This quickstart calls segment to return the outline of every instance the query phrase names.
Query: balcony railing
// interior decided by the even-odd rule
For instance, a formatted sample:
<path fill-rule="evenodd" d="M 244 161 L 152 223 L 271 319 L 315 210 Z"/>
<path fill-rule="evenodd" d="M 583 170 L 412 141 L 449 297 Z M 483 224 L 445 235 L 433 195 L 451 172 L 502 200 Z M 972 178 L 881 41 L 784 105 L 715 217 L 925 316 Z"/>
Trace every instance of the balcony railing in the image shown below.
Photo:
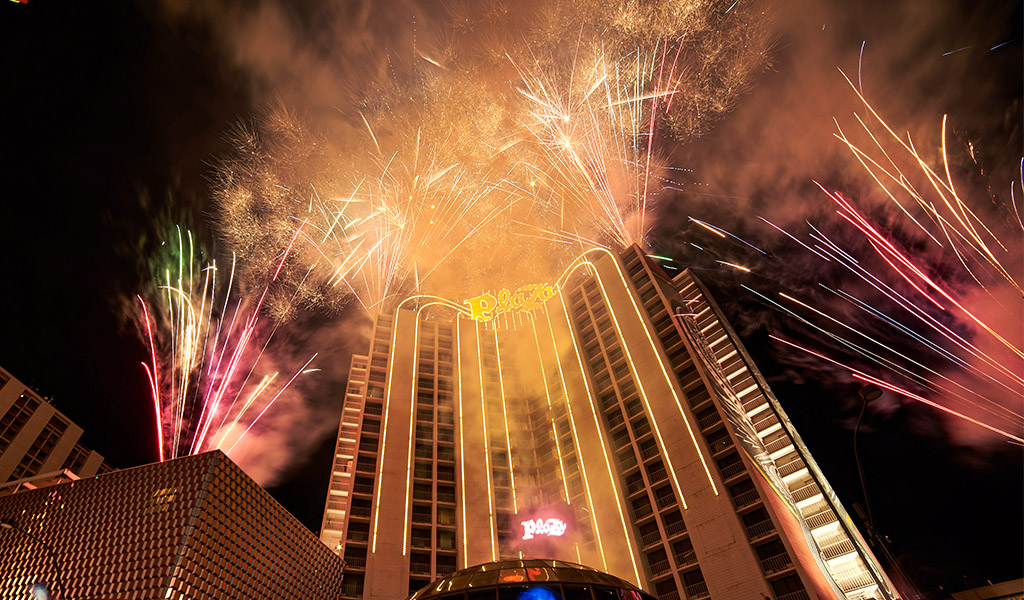
<path fill-rule="evenodd" d="M 627 481 L 626 487 L 627 495 L 632 495 L 644 489 L 645 485 L 641 479 L 637 481 Z"/>
<path fill-rule="evenodd" d="M 704 394 L 699 391 L 703 388 L 699 388 L 691 393 L 687 394 L 687 399 L 692 409 L 696 410 L 702 408 L 706 403 L 710 402 L 711 398 L 705 390 Z"/>
<path fill-rule="evenodd" d="M 705 430 L 720 422 L 720 418 L 717 414 L 713 414 L 702 418 L 698 420 L 698 425 L 701 430 Z"/>
<path fill-rule="evenodd" d="M 362 507 L 354 506 L 350 508 L 350 516 L 360 518 L 369 518 L 371 511 L 370 507 Z"/>
<path fill-rule="evenodd" d="M 674 494 L 669 494 L 657 497 L 656 502 L 659 508 L 663 509 L 676 504 L 676 500 Z"/>
<path fill-rule="evenodd" d="M 788 555 L 784 553 L 764 559 L 760 561 L 761 566 L 765 574 L 769 575 L 780 572 L 792 566 L 792 562 Z"/>
<path fill-rule="evenodd" d="M 779 423 L 778 417 L 773 414 L 766 418 L 759 421 L 754 425 L 755 429 L 758 433 L 761 433 L 773 426 Z"/>
<path fill-rule="evenodd" d="M 770 520 L 766 520 L 746 527 L 747 534 L 751 541 L 752 541 L 770 534 L 776 531 L 773 524 Z"/>
<path fill-rule="evenodd" d="M 680 566 L 688 566 L 697 563 L 697 556 L 694 550 L 688 550 L 681 553 L 676 554 L 675 557 L 676 563 Z"/>
<path fill-rule="evenodd" d="M 756 407 L 767 404 L 765 399 L 762 395 L 758 394 L 749 400 L 748 400 L 743 403 L 743 408 L 744 412 L 748 415 L 753 412 Z"/>
<path fill-rule="evenodd" d="M 412 563 L 410 566 L 410 572 L 420 574 L 430 574 L 431 571 L 429 562 L 427 563 Z"/>
<path fill-rule="evenodd" d="M 668 559 L 664 559 L 650 564 L 650 568 L 652 576 L 656 576 L 657 575 L 668 571 L 670 567 Z"/>
<path fill-rule="evenodd" d="M 844 555 L 850 554 L 856 551 L 856 549 L 850 540 L 842 540 L 826 547 L 822 551 L 822 555 L 827 561 Z"/>
<path fill-rule="evenodd" d="M 362 557 L 346 556 L 344 560 L 345 560 L 345 569 L 365 569 L 366 565 L 366 558 Z"/>
<path fill-rule="evenodd" d="M 710 448 L 712 453 L 717 453 L 729 447 L 731 443 L 730 439 L 726 437 L 710 444 Z"/>
<path fill-rule="evenodd" d="M 838 520 L 835 514 L 832 510 L 827 510 L 807 518 L 808 526 L 813 530 L 835 522 Z"/>
<path fill-rule="evenodd" d="M 644 547 L 657 543 L 661 541 L 661 535 L 659 531 L 652 531 L 641 535 L 641 540 Z"/>
<path fill-rule="evenodd" d="M 701 582 L 686 586 L 686 594 L 688 599 L 692 600 L 709 597 L 710 595 L 705 582 Z"/>
<path fill-rule="evenodd" d="M 369 484 L 353 484 L 353 492 L 360 494 L 372 495 L 373 491 L 373 486 Z"/>
<path fill-rule="evenodd" d="M 724 479 L 729 479 L 746 471 L 744 464 L 742 462 L 738 462 L 726 466 L 721 468 L 721 472 Z"/>
<path fill-rule="evenodd" d="M 817 484 L 812 482 L 792 492 L 792 496 L 796 502 L 800 502 L 806 500 L 822 493 Z"/>
<path fill-rule="evenodd" d="M 667 479 L 668 475 L 666 470 L 662 467 L 655 470 L 653 470 L 648 473 L 651 484 L 655 483 L 660 482 Z"/>
<path fill-rule="evenodd" d="M 640 448 L 640 453 L 644 461 L 645 460 L 659 455 L 658 448 L 654 443 L 649 445 L 642 445 Z"/>
<path fill-rule="evenodd" d="M 783 437 L 767 444 L 766 449 L 769 454 L 773 454 L 786 448 L 792 446 L 791 440 L 787 437 Z"/>
<path fill-rule="evenodd" d="M 876 583 L 870 574 L 866 573 L 862 573 L 849 578 L 845 578 L 839 582 L 840 588 L 847 593 L 870 586 Z"/>
<path fill-rule="evenodd" d="M 793 592 L 778 596 L 776 600 L 810 600 L 807 592 L 803 590 Z"/>
<path fill-rule="evenodd" d="M 665 528 L 666 532 L 669 536 L 673 536 L 681 534 L 686 533 L 687 529 L 685 523 L 681 520 L 669 523 L 670 522 L 665 522 Z"/>
<path fill-rule="evenodd" d="M 679 600 L 680 597 L 678 591 L 673 591 L 658 595 L 658 600 Z"/>
<path fill-rule="evenodd" d="M 733 497 L 734 505 L 738 508 L 745 507 L 759 500 L 759 496 L 756 490 L 749 490 Z"/>
<path fill-rule="evenodd" d="M 639 505 L 634 505 L 633 509 L 635 517 L 639 520 L 645 518 L 653 513 L 653 509 L 650 504 L 641 504 Z"/>
<path fill-rule="evenodd" d="M 798 459 L 779 467 L 779 473 L 781 477 L 786 477 L 806 468 L 806 464 L 800 459 Z"/>

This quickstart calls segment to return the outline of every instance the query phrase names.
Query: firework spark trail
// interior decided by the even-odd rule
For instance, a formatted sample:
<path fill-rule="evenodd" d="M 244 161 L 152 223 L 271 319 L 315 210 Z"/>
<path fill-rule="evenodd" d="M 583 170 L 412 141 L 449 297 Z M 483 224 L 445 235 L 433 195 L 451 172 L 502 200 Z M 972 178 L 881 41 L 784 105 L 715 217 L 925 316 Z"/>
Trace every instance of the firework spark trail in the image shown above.
<path fill-rule="evenodd" d="M 829 250 L 819 247 L 820 252 L 824 252 L 829 256 L 823 257 L 819 252 L 811 251 L 828 261 L 843 266 L 860 279 L 882 294 L 896 305 L 904 309 L 930 329 L 962 350 L 1001 371 L 1010 378 L 1024 384 L 1024 380 L 1017 374 L 987 354 L 980 351 L 977 347 L 927 311 L 915 304 L 909 299 L 869 270 L 863 267 L 860 263 L 823 234 L 813 224 L 807 223 L 818 235 L 810 235 L 828 245 Z M 896 323 L 896 319 L 885 318 L 892 323 Z M 823 284 L 818 284 L 827 289 Z M 800 244 L 806 248 L 806 244 Z"/>
<path fill-rule="evenodd" d="M 877 354 L 830 333 L 825 329 L 812 324 L 807 320 L 797 316 L 800 321 L 831 337 L 849 349 L 885 368 L 903 373 L 907 377 L 915 380 L 920 384 L 956 397 L 996 417 L 1018 417 L 1015 413 L 997 404 L 990 402 L 983 396 L 972 389 L 950 378 L 903 353 L 873 336 L 817 309 L 785 293 L 779 293 L 780 296 L 861 337 L 903 361 L 946 382 L 960 390 L 954 390 L 935 381 L 929 381 L 927 377 L 909 368 L 903 366 L 895 360 L 888 360 Z M 920 336 L 913 334 L 912 336 L 963 368 L 973 371 L 980 376 L 987 376 L 952 354 L 945 351 Z M 1011 393 L 1015 391 L 1006 384 L 988 376 L 995 384 L 1004 386 Z M 893 322 L 892 325 L 902 330 L 909 330 Z M 977 399 L 968 398 L 965 393 Z"/>
<path fill-rule="evenodd" d="M 215 443 L 215 447 L 221 447 L 228 432 L 234 428 L 238 423 L 241 417 L 252 405 L 256 399 L 276 378 L 279 373 L 276 372 L 271 375 L 265 375 L 257 386 L 250 394 L 243 406 L 236 414 L 232 422 L 227 428 L 221 427 L 222 433 L 220 439 Z"/>
<path fill-rule="evenodd" d="M 688 220 L 695 223 L 704 228 L 709 230 L 723 238 L 728 236 L 753 249 L 763 255 L 767 254 L 765 251 L 730 232 L 693 217 L 688 217 Z"/>
<path fill-rule="evenodd" d="M 297 370 L 289 380 L 266 405 L 260 413 L 253 419 L 245 430 L 225 452 L 230 453 L 252 428 L 274 404 L 285 390 L 294 382 L 297 377 L 305 372 L 307 368 L 319 354 L 314 354 L 301 368 Z"/>
<path fill-rule="evenodd" d="M 152 333 L 151 321 L 146 303 L 140 295 L 136 295 L 142 307 L 147 338 L 149 343 L 152 366 L 152 370 L 145 362 L 141 363 L 147 374 L 147 378 L 150 384 L 154 408 L 155 421 L 158 443 L 158 453 L 160 462 L 164 462 L 164 445 L 163 430 L 162 407 L 160 398 L 159 371 L 157 363 L 157 355 Z"/>
<path fill-rule="evenodd" d="M 616 63 L 605 55 L 603 48 L 597 48 L 581 67 L 583 57 L 574 54 L 572 75 L 567 86 L 559 86 L 557 78 L 537 68 L 529 69 L 509 57 L 518 72 L 522 85 L 518 92 L 530 103 L 526 113 L 532 118 L 520 122 L 541 149 L 540 156 L 530 162 L 531 167 L 541 181 L 556 192 L 563 206 L 562 211 L 585 217 L 598 226 L 618 247 L 643 241 L 646 235 L 645 217 L 650 199 L 659 193 L 650 190 L 651 182 L 662 181 L 654 150 L 655 129 L 677 92 L 675 61 L 665 73 L 668 43 L 659 40 L 649 52 L 639 48 Z M 663 99 L 664 105 L 659 114 L 659 104 Z M 674 54 L 677 61 L 681 47 Z"/>
<path fill-rule="evenodd" d="M 969 305 L 968 295 L 975 289 L 1005 308 L 995 295 L 990 280 L 1021 292 L 1021 287 L 1001 260 L 1020 260 L 1010 253 L 988 224 L 963 201 L 953 182 L 943 122 L 940 170 L 930 168 L 909 139 L 903 142 L 865 101 L 866 107 L 927 185 L 919 189 L 899 164 L 900 159 L 858 115 L 857 119 L 881 156 L 877 159 L 854 144 L 840 128 L 836 137 L 846 145 L 886 197 L 912 227 L 922 233 L 921 240 L 932 252 L 906 250 L 900 239 L 901 226 L 876 224 L 848 198 L 815 182 L 836 208 L 835 213 L 854 235 L 849 237 L 868 250 L 865 256 L 809 222 L 811 245 L 763 217 L 762 221 L 820 259 L 863 282 L 882 296 L 884 308 L 854 293 L 819 282 L 818 286 L 845 302 L 895 336 L 891 342 L 871 333 L 854 319 L 836 316 L 834 308 L 816 307 L 784 292 L 780 297 L 809 313 L 805 317 L 747 286 L 743 286 L 762 301 L 822 335 L 843 350 L 868 361 L 936 395 L 931 400 L 806 347 L 772 336 L 785 344 L 842 367 L 860 381 L 870 382 L 1018 442 L 1020 438 L 1009 431 L 1024 431 L 1024 419 L 1015 400 L 1008 407 L 1006 399 L 1024 399 L 1024 376 L 1021 372 L 1022 349 Z M 959 265 L 976 288 L 960 286 L 949 275 L 937 276 L 943 265 Z M 939 363 L 913 358 L 912 344 L 925 348 Z M 949 403 L 964 403 L 984 422 L 951 407 Z M 835 332 L 844 330 L 868 342 L 870 349 Z M 972 325 L 978 333 L 972 337 L 961 330 Z M 901 201 L 897 193 L 907 194 L 911 202 Z M 897 314 L 911 318 L 912 326 Z M 721 237 L 724 233 L 706 226 Z M 1020 323 L 1011 316 L 1008 322 Z"/>
<path fill-rule="evenodd" d="M 958 392 L 928 379 L 897 361 L 883 356 L 813 323 L 800 315 L 750 288 L 745 285 L 741 286 L 770 305 L 824 335 L 844 348 L 873 362 L 884 368 L 908 378 L 932 390 L 954 396 L 987 412 L 996 413 L 985 404 L 980 404 Z M 783 297 L 800 305 L 864 338 L 901 359 L 919 368 L 934 374 L 973 394 L 972 391 L 939 374 L 935 371 L 882 343 L 868 334 L 844 324 L 822 312 L 785 294 L 779 294 Z M 985 398 L 978 396 L 984 402 L 988 402 Z"/>
<path fill-rule="evenodd" d="M 936 392 L 957 398 L 997 418 L 1009 418 L 1019 427 L 1024 425 L 1019 414 L 907 356 L 864 332 L 850 326 L 836 318 L 784 294 L 780 295 L 814 312 L 820 316 L 871 341 L 897 358 L 939 378 L 963 391 L 954 390 L 877 353 L 868 350 L 843 338 L 799 315 L 744 285 L 743 287 L 777 309 L 808 326 L 849 350 L 885 368 L 910 379 Z M 852 264 L 834 256 L 834 261 L 844 266 L 941 335 L 971 355 L 998 369 L 1018 387 L 983 372 L 966 361 L 931 341 L 927 341 L 897 320 L 870 307 L 865 303 L 844 292 L 838 292 L 875 317 L 916 340 L 957 366 L 992 382 L 1013 394 L 1019 395 L 1024 380 L 1010 368 L 981 351 L 936 319 L 857 264 Z M 975 397 L 969 399 L 963 392 Z M 832 290 L 820 283 L 824 289 Z"/>
<path fill-rule="evenodd" d="M 350 138 L 334 141 L 315 136 L 283 107 L 269 113 L 252 128 L 237 130 L 238 154 L 223 163 L 217 187 L 226 239 L 244 260 L 242 280 L 256 281 L 272 262 L 267 247 L 281 247 L 290 221 L 309 221 L 309 234 L 300 239 L 281 277 L 302 281 L 299 304 L 339 307 L 351 298 L 372 314 L 389 308 L 394 299 L 412 291 L 453 285 L 436 274 L 453 267 L 466 280 L 488 276 L 488 270 L 516 268 L 511 265 L 485 265 L 477 258 L 497 241 L 518 235 L 510 225 L 528 221 L 528 229 L 560 233 L 528 237 L 534 255 L 554 254 L 551 272 L 558 272 L 564 234 L 615 247 L 645 241 L 648 213 L 666 189 L 679 188 L 667 178 L 661 138 L 695 136 L 730 108 L 749 76 L 766 63 L 768 40 L 764 6 L 756 1 L 738 4 L 666 0 L 656 7 L 620 0 L 609 2 L 548 2 L 510 12 L 510 22 L 495 32 L 488 9 L 476 6 L 451 7 L 450 21 L 440 21 L 436 48 L 417 48 L 409 70 L 393 70 L 386 81 L 368 80 L 367 98 L 349 114 L 342 110 Z M 274 308 L 281 298 L 275 294 L 266 301 Z"/>
<path fill-rule="evenodd" d="M 158 299 L 163 306 L 163 311 L 153 315 L 142 296 L 137 296 L 142 308 L 142 329 L 150 354 L 150 364 L 143 363 L 152 393 L 160 459 L 203 451 L 222 445 L 225 435 L 212 442 L 213 424 L 219 417 L 220 423 L 216 430 L 226 433 L 245 419 L 249 429 L 288 388 L 298 374 L 277 390 L 273 398 L 252 421 L 248 415 L 270 388 L 277 374 L 265 377 L 245 396 L 248 381 L 266 350 L 273 332 L 255 355 L 251 343 L 257 339 L 260 316 L 270 285 L 274 283 L 302 231 L 301 225 L 279 258 L 279 264 L 256 302 L 247 309 L 244 297 L 231 302 L 235 277 L 234 268 L 224 290 L 221 316 L 214 316 L 214 308 L 217 304 L 216 264 L 212 263 L 199 270 L 200 280 L 196 281 L 195 257 L 190 231 L 188 249 L 179 233 L 179 245 L 171 248 L 177 268 L 175 277 L 171 277 L 171 269 L 164 269 L 162 281 L 179 285 L 156 285 Z M 154 332 L 154 324 L 164 341 L 160 344 Z M 229 418 L 232 425 L 224 431 L 224 424 Z M 157 360 L 160 355 L 168 356 L 165 360 Z"/>
<path fill-rule="evenodd" d="M 858 373 L 854 373 L 853 377 L 862 381 L 873 384 L 926 404 L 947 413 L 975 424 L 993 432 L 1013 440 L 1024 445 L 1024 439 L 961 413 L 942 405 L 884 381 L 865 374 Z"/>
<path fill-rule="evenodd" d="M 969 318 L 984 329 L 1019 357 L 1024 358 L 1024 351 L 1014 345 L 956 300 L 950 292 L 928 275 L 874 227 L 848 202 L 837 193 L 830 193 L 822 188 L 842 209 L 840 216 L 847 220 L 872 241 L 872 245 L 878 253 L 897 273 L 929 300 L 941 309 L 946 310 L 935 299 L 921 289 L 913 279 L 915 277 L 942 296 Z M 908 270 L 904 271 L 889 259 L 894 259 Z"/>
<path fill-rule="evenodd" d="M 269 283 L 264 289 L 243 328 L 233 350 L 227 367 L 223 373 L 211 400 L 208 396 L 199 419 L 198 434 L 194 437 L 190 450 L 190 455 L 201 450 L 210 427 L 228 391 L 229 385 L 233 382 L 236 372 L 245 352 L 249 349 L 249 342 L 255 333 L 261 310 L 270 287 Z M 277 280 L 279 274 L 305 224 L 303 222 L 296 230 L 282 254 L 277 267 L 271 279 L 271 283 Z M 229 412 L 237 399 L 237 392 L 228 409 Z"/>
<path fill-rule="evenodd" d="M 953 410 L 911 392 L 869 375 L 859 370 L 835 360 L 815 351 L 774 335 L 769 335 L 770 338 L 781 343 L 840 367 L 851 372 L 854 378 L 866 383 L 871 383 L 894 392 L 938 409 L 946 413 L 989 430 L 1002 436 L 1020 443 L 1024 443 L 1024 439 Z"/>
<path fill-rule="evenodd" d="M 920 155 L 909 138 L 905 143 L 878 114 L 856 88 L 854 90 L 872 116 L 909 156 L 912 161 L 926 177 L 932 189 L 947 209 L 952 218 L 947 218 L 936 209 L 934 203 L 925 201 L 922 194 L 909 184 L 909 180 L 865 122 L 858 117 L 858 121 L 890 164 L 892 171 L 885 169 L 849 140 L 841 130 L 835 136 L 846 144 L 887 195 L 915 224 L 938 244 L 938 240 L 910 214 L 881 181 L 876 171 L 880 171 L 908 193 L 928 216 L 946 232 L 953 232 L 965 246 L 998 271 L 1002 277 L 1018 291 L 1024 293 L 1024 288 L 1015 280 L 983 238 L 982 231 L 1005 253 L 1006 247 L 991 230 L 959 196 L 950 172 L 946 140 L 947 116 L 942 117 L 942 165 L 945 175 L 944 180 L 932 169 Z M 950 244 L 954 244 L 953 238 L 946 236 Z M 970 272 L 971 268 L 964 263 L 964 267 Z"/>

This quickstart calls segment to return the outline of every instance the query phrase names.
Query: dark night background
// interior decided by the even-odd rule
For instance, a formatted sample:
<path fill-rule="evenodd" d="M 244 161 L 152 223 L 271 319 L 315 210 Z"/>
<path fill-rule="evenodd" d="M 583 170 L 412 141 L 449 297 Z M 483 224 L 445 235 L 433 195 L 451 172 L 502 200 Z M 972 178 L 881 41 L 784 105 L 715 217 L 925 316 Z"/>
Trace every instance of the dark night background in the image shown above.
<path fill-rule="evenodd" d="M 171 18 L 155 2 L 64 2 L 32 0 L 26 5 L 0 4 L 0 35 L 6 51 L 2 62 L 0 264 L 0 365 L 45 396 L 86 431 L 84 440 L 121 468 L 156 460 L 142 345 L 122 316 L 125 298 L 133 298 L 148 277 L 145 257 L 156 245 L 155 216 L 207 226 L 198 233 L 213 242 L 209 179 L 215 159 L 229 150 L 226 134 L 233 124 L 251 117 L 268 95 L 232 58 L 217 29 L 199 19 Z M 757 119 L 756 137 L 778 145 L 744 155 L 743 160 L 786 160 L 785 144 L 818 143 L 817 137 L 793 129 L 802 120 L 811 131 L 832 130 L 831 115 L 792 105 L 792 84 L 818 76 L 806 70 L 819 24 L 824 47 L 815 58 L 834 73 L 836 65 L 854 73 L 862 40 L 882 97 L 894 92 L 889 83 L 908 73 L 906 95 L 932 99 L 920 105 L 930 123 L 937 124 L 943 111 L 986 138 L 993 154 L 1012 163 L 1020 159 L 1022 16 L 1020 2 L 902 2 L 924 12 L 937 5 L 935 18 L 915 20 L 882 2 L 789 3 L 781 14 L 773 66 L 710 135 L 691 149 L 691 167 L 715 189 L 714 162 L 730 160 L 732 170 L 742 175 L 746 164 L 727 154 L 729 138 Z M 1022 459 L 1019 447 L 973 448 L 947 443 L 945 436 L 922 433 L 921 422 L 943 427 L 927 407 L 909 405 L 890 415 L 869 414 L 859 442 L 875 522 L 922 591 L 953 590 L 1022 576 Z M 761 328 L 744 340 L 845 506 L 863 502 L 854 462 L 852 428 L 859 406 L 856 386 L 841 391 L 827 382 L 796 382 L 775 358 L 767 332 Z M 315 533 L 319 527 L 334 440 L 328 435 L 311 456 L 296 457 L 289 473 L 270 491 Z M 910 103 L 883 100 L 899 117 L 911 113 Z M 338 349 L 324 359 L 348 366 L 345 352 Z M 973 45 L 981 47 L 943 58 L 939 52 Z M 341 399 L 344 381 L 325 386 Z M 995 52 L 992 39 L 1012 42 Z M 709 281 L 728 292 L 731 281 Z M 909 47 L 900 53 L 892 50 L 902 39 Z M 910 64 L 916 51 L 922 64 Z"/>

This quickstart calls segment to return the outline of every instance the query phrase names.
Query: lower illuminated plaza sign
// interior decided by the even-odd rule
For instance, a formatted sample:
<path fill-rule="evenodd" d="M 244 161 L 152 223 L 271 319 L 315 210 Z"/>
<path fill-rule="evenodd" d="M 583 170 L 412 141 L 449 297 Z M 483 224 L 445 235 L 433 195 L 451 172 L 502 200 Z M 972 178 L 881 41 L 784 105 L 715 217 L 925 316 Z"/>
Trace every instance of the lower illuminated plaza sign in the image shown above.
<path fill-rule="evenodd" d="M 544 519 L 540 517 L 535 520 L 526 520 L 521 522 L 523 529 L 522 540 L 530 540 L 537 536 L 552 536 L 559 537 L 565 534 L 568 524 L 561 519 L 555 518 Z"/>

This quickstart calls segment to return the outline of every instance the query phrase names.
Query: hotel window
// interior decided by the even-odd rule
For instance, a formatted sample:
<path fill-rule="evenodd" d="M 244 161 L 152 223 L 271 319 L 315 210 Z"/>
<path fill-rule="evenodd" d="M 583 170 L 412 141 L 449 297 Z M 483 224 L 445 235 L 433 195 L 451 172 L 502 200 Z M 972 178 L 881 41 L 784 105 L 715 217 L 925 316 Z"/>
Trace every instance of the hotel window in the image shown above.
<path fill-rule="evenodd" d="M 40 400 L 27 394 L 22 394 L 14 403 L 0 421 L 0 452 L 4 451 L 10 444 L 28 420 L 30 416 L 41 404 Z"/>

